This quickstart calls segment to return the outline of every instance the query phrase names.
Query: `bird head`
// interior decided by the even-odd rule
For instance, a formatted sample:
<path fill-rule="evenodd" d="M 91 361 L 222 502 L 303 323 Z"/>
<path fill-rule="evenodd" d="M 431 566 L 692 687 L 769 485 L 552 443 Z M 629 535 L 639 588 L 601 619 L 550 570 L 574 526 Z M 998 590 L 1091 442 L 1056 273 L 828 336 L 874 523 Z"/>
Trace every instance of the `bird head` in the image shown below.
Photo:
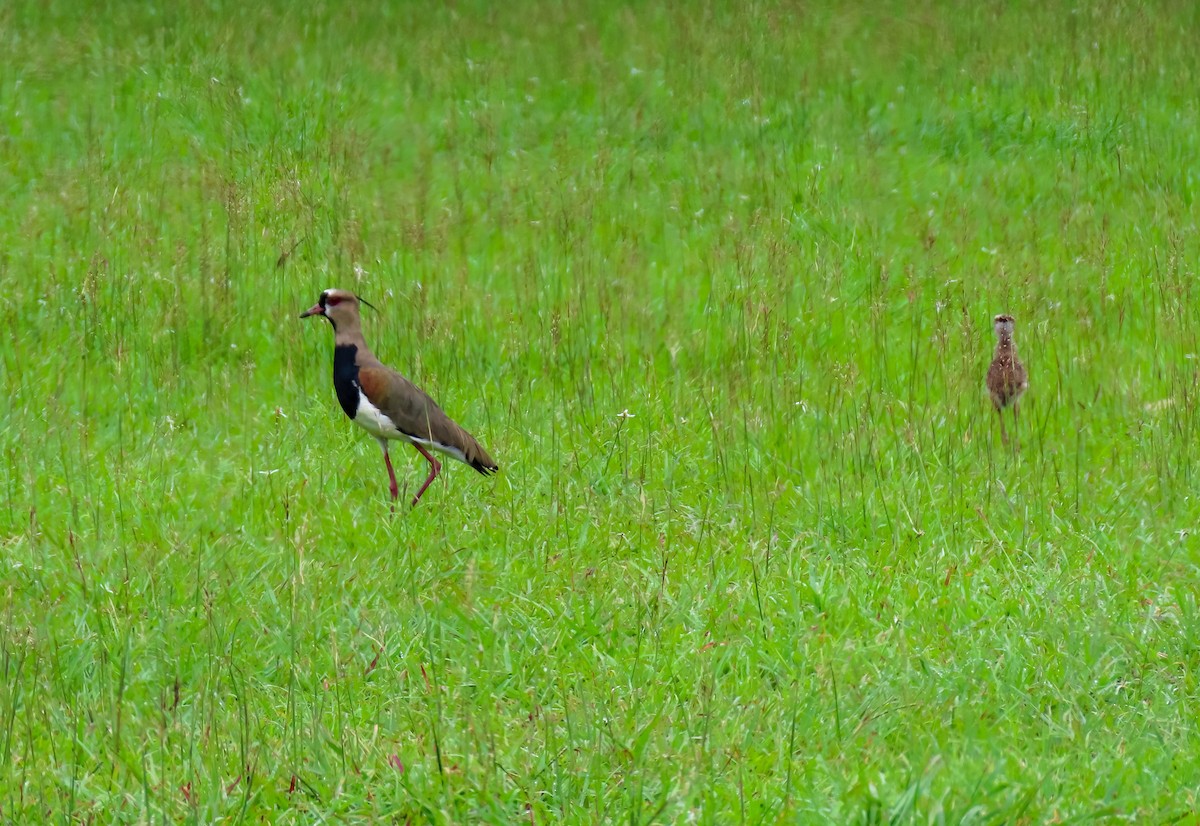
<path fill-rule="evenodd" d="M 360 303 L 373 306 L 349 291 L 337 289 L 329 289 L 322 292 L 317 304 L 300 314 L 301 319 L 316 315 L 325 316 L 332 324 L 336 330 L 340 324 L 347 326 L 358 321 Z"/>

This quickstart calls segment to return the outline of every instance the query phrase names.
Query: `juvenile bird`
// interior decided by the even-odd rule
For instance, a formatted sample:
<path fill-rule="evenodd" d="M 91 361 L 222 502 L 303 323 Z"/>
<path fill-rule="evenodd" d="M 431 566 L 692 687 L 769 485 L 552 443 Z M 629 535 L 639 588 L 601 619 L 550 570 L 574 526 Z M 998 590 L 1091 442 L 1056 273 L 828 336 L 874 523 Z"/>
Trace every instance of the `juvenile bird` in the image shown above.
<path fill-rule="evenodd" d="M 1006 445 L 1008 440 L 1004 425 L 1002 410 L 1011 405 L 1013 410 L 1014 428 L 1016 428 L 1020 397 L 1028 387 L 1028 378 L 1026 369 L 1018 357 L 1016 346 L 1013 339 L 1014 319 L 1009 314 L 996 315 L 993 322 L 997 341 L 994 356 L 987 373 L 986 384 L 990 396 L 999 417 L 1002 439 Z"/>
<path fill-rule="evenodd" d="M 350 291 L 331 289 L 322 292 L 317 304 L 300 314 L 301 319 L 319 314 L 329 320 L 335 331 L 333 381 L 338 401 L 348 417 L 376 438 L 382 448 L 389 477 L 391 498 L 398 498 L 398 485 L 388 450 L 388 440 L 399 440 L 412 444 L 431 466 L 430 474 L 411 502 L 415 506 L 441 469 L 441 463 L 430 453 L 431 449 L 465 463 L 484 475 L 495 473 L 499 467 L 474 437 L 448 417 L 427 394 L 402 375 L 381 363 L 367 347 L 361 331 L 359 306 L 361 299 Z"/>

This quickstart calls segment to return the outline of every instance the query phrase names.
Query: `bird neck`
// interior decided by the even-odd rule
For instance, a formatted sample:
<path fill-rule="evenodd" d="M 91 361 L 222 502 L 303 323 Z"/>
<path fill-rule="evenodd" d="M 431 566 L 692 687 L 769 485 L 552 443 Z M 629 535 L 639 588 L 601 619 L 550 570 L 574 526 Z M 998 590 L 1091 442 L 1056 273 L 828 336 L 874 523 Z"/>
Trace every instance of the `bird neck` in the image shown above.
<path fill-rule="evenodd" d="M 367 345 L 358 324 L 356 323 L 347 329 L 338 328 L 335 337 L 335 353 L 344 348 L 356 353 L 355 358 L 356 363 L 360 365 L 375 361 L 375 356 Z"/>
<path fill-rule="evenodd" d="M 1011 335 L 1000 336 L 997 344 L 995 354 L 999 356 L 1007 354 L 1015 356 L 1016 352 L 1016 346 Z"/>
<path fill-rule="evenodd" d="M 367 350 L 358 318 L 343 320 L 335 325 L 335 346 L 355 345 L 359 350 Z"/>

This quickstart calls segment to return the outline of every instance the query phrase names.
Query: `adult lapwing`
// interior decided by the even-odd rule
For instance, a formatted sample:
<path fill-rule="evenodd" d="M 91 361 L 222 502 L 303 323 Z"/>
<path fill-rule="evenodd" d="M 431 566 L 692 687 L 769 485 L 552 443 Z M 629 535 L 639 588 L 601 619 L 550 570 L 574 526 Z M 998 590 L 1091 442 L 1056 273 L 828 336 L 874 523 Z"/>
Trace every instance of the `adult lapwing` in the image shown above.
<path fill-rule="evenodd" d="M 329 320 L 335 331 L 333 381 L 338 401 L 348 417 L 376 438 L 382 447 L 389 476 L 391 498 L 398 498 L 398 485 L 388 451 L 388 440 L 399 440 L 412 444 L 431 466 L 429 475 L 412 501 L 414 507 L 441 470 L 441 463 L 429 451 L 437 451 L 467 464 L 484 475 L 496 473 L 498 466 L 474 437 L 448 417 L 426 393 L 402 375 L 381 363 L 368 348 L 362 335 L 359 310 L 360 298 L 346 290 L 330 289 L 321 293 L 318 303 L 301 314 L 300 318 L 320 315 Z"/>
<path fill-rule="evenodd" d="M 993 322 L 997 343 L 993 359 L 987 372 L 986 385 L 990 396 L 999 417 L 1002 439 L 1006 445 L 1008 440 L 1003 421 L 1003 409 L 1011 405 L 1016 429 L 1020 397 L 1028 386 L 1028 378 L 1026 369 L 1019 359 L 1013 337 L 1014 327 L 1014 320 L 1012 316 L 1003 314 L 995 316 Z"/>

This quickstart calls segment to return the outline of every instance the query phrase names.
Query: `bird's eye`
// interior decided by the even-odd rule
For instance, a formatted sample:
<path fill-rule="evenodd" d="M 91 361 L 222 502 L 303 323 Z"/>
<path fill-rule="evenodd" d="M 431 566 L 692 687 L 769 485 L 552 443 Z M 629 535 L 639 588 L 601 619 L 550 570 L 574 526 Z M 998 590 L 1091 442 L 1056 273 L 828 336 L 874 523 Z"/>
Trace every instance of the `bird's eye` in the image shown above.
<path fill-rule="evenodd" d="M 343 299 L 341 297 L 331 296 L 326 299 L 326 306 L 335 306 L 340 303 Z"/>

